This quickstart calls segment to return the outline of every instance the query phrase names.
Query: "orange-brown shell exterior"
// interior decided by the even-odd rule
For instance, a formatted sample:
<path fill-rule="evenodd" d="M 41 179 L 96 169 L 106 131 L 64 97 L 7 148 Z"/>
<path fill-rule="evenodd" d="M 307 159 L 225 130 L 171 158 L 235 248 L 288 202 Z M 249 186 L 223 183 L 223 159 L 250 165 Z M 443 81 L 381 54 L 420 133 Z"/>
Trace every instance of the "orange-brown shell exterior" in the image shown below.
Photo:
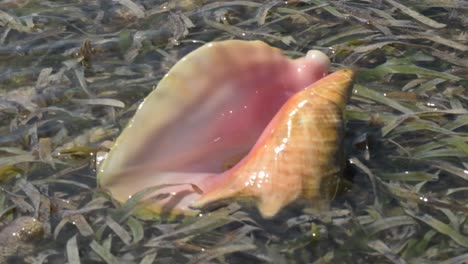
<path fill-rule="evenodd" d="M 215 201 L 237 196 L 253 197 L 263 217 L 269 218 L 277 214 L 280 209 L 298 199 L 304 199 L 312 208 L 321 209 L 327 206 L 334 195 L 343 166 L 342 152 L 341 148 L 344 133 L 343 112 L 351 91 L 353 76 L 353 72 L 347 68 L 330 74 L 292 97 L 281 109 L 266 129 L 250 153 L 244 158 L 245 162 L 241 162 L 230 171 L 230 176 L 211 191 L 204 194 L 193 206 L 202 206 Z"/>

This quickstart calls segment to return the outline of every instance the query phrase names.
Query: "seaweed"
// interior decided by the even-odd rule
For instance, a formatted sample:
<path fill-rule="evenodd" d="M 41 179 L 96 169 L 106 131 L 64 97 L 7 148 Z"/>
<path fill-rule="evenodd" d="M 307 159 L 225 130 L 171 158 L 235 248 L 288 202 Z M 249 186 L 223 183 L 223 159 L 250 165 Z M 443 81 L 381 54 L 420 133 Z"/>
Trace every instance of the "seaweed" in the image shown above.
<path fill-rule="evenodd" d="M 468 81 L 466 1 L 409 0 L 351 1 L 330 0 L 244 1 L 175 0 L 166 2 L 154 0 L 80 1 L 29 1 L 0 1 L 0 227 L 2 232 L 17 226 L 15 220 L 26 216 L 38 219 L 44 227 L 41 241 L 28 241 L 0 250 L 0 260 L 30 263 L 251 263 L 465 263 L 468 259 L 468 129 Z M 249 205 L 233 202 L 194 217 L 162 217 L 156 220 L 143 220 L 133 215 L 141 208 L 140 200 L 146 192 L 134 196 L 126 204 L 119 204 L 96 185 L 95 171 L 102 157 L 144 98 L 177 60 L 206 42 L 233 39 L 259 39 L 279 48 L 292 57 L 301 56 L 311 49 L 318 49 L 330 55 L 333 69 L 352 66 L 358 74 L 352 97 L 345 114 L 347 121 L 346 150 L 348 162 L 345 174 L 346 188 L 335 200 L 329 211 L 311 212 L 292 206 L 272 220 L 264 220 Z"/>

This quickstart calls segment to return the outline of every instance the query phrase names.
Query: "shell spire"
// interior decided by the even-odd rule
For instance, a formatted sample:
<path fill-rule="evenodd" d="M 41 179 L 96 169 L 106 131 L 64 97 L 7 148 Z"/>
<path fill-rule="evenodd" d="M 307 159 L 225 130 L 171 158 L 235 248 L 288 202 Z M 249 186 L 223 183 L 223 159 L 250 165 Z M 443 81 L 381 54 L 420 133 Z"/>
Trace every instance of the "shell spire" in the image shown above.
<path fill-rule="evenodd" d="M 251 150 L 237 165 L 224 173 L 192 206 L 198 208 L 213 202 L 234 197 L 243 197 L 253 199 L 263 217 L 270 218 L 288 204 L 296 200 L 301 199 L 308 201 L 308 205 L 318 209 L 328 207 L 329 201 L 333 198 L 343 163 L 341 152 L 341 144 L 343 136 L 343 111 L 350 95 L 354 73 L 349 69 L 343 69 L 328 75 L 290 98 L 274 117 Z"/>

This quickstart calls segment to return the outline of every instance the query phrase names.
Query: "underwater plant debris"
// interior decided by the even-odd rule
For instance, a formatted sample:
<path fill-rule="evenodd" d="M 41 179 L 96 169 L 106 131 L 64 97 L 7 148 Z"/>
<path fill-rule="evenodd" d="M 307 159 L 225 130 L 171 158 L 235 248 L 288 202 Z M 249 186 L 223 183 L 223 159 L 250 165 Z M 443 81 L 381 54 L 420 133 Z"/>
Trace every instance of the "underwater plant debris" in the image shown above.
<path fill-rule="evenodd" d="M 0 191 L 0 263 L 356 263 L 468 263 L 468 26 L 468 2 L 459 0 L 381 0 L 334 0 L 242 1 L 176 0 L 62 1 L 0 0 Z M 144 193 L 136 195 L 125 204 L 119 204 L 96 185 L 96 165 L 146 96 L 172 65 L 189 52 L 208 42 L 229 39 L 261 40 L 279 48 L 292 57 L 302 56 L 309 49 L 319 49 L 331 57 L 333 71 L 347 66 L 357 70 L 357 78 L 351 100 L 345 114 L 347 122 L 346 147 L 348 162 L 345 173 L 346 187 L 334 201 L 329 211 L 311 212 L 293 206 L 272 220 L 265 220 L 252 208 L 233 202 L 191 218 L 165 216 L 151 221 L 134 217 Z M 33 226 L 30 220 L 43 225 L 12 243 L 9 232 Z"/>

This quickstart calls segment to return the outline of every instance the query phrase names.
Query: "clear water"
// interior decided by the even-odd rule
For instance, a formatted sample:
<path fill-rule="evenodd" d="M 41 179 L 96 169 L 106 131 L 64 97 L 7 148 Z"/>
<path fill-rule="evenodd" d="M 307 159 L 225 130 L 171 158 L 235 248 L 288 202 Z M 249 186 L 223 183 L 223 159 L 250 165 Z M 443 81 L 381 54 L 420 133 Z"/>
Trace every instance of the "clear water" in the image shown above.
<path fill-rule="evenodd" d="M 468 214 L 467 75 L 466 3 L 462 1 L 282 1 L 178 1 L 90 1 L 82 2 L 16 1 L 0 2 L 0 173 L 1 177 L 0 218 L 5 224 L 21 216 L 34 216 L 44 223 L 44 236 L 30 242 L 15 240 L 0 249 L 0 261 L 14 263 L 79 263 L 123 263 L 423 263 L 465 263 L 468 258 Z M 333 70 L 352 66 L 358 73 L 352 98 L 347 108 L 347 134 L 344 148 L 349 161 L 344 174 L 347 185 L 334 201 L 329 211 L 305 212 L 293 204 L 272 220 L 263 220 L 253 208 L 235 203 L 194 219 L 177 218 L 142 221 L 128 214 L 129 209 L 118 204 L 95 185 L 95 155 L 107 140 L 114 140 L 133 114 L 141 101 L 175 62 L 189 52 L 207 42 L 234 38 L 264 41 L 283 50 L 290 57 L 299 57 L 311 49 L 320 49 L 331 57 Z"/>

